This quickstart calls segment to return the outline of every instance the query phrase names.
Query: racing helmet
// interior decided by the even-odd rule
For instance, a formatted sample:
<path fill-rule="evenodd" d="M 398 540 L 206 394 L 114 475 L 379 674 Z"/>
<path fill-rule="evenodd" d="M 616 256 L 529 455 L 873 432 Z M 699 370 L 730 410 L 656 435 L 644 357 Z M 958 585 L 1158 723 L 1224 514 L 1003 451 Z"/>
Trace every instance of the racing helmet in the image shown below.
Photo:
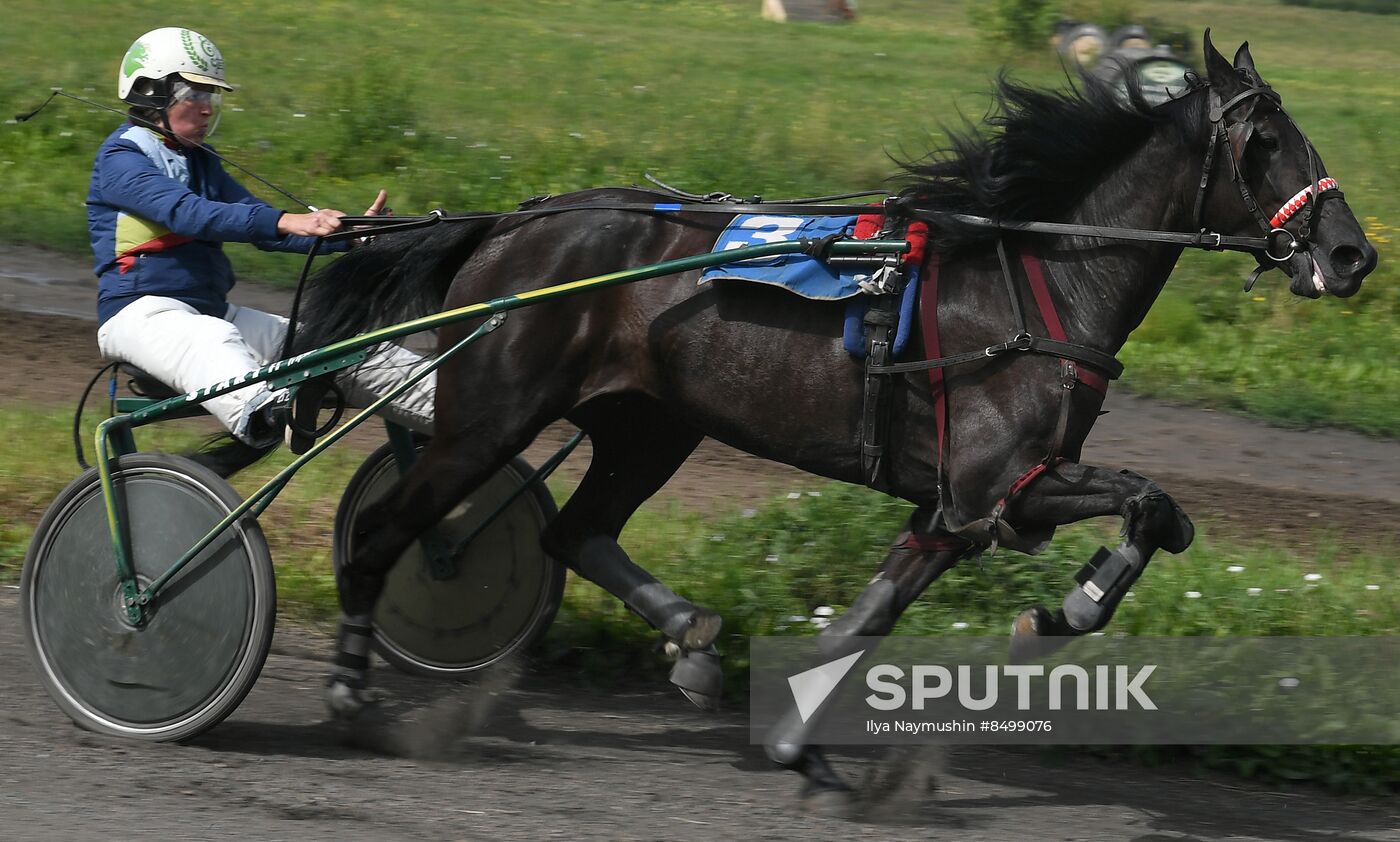
<path fill-rule="evenodd" d="M 191 84 L 201 84 L 232 91 L 232 86 L 225 81 L 223 57 L 217 47 L 201 34 L 185 28 L 165 27 L 148 32 L 136 40 L 123 57 L 119 70 L 118 85 L 119 98 L 132 105 L 144 108 L 164 109 L 171 102 L 173 76 Z"/>

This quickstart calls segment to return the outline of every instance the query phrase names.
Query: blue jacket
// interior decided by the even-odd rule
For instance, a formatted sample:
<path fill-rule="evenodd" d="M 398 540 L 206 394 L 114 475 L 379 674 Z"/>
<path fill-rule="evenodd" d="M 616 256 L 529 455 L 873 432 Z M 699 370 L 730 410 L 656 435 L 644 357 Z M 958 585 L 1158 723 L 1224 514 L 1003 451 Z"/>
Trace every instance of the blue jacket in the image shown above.
<path fill-rule="evenodd" d="M 222 249 L 222 242 L 249 242 L 264 250 L 308 252 L 315 244 L 315 238 L 277 235 L 276 227 L 282 211 L 259 200 L 224 171 L 219 160 L 201 148 L 173 147 L 154 131 L 128 122 L 110 134 L 97 151 L 87 202 L 90 238 L 99 282 L 98 317 L 101 324 L 141 295 L 158 295 L 178 299 L 211 316 L 223 317 L 227 310 L 227 295 L 235 282 L 231 264 Z M 323 251 L 344 251 L 346 242 L 323 246 Z"/>

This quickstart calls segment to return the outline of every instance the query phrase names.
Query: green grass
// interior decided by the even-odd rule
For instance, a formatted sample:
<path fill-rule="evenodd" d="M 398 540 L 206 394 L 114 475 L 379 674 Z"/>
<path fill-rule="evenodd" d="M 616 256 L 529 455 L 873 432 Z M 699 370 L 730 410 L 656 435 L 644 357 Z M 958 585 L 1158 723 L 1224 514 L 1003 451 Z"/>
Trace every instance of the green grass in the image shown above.
<path fill-rule="evenodd" d="M 988 81 L 1003 61 L 1028 81 L 1054 85 L 1062 76 L 1049 50 L 1011 55 L 991 51 L 970 27 L 967 3 L 950 0 L 870 0 L 853 26 L 775 25 L 759 20 L 752 0 L 534 0 L 528 3 L 444 3 L 408 0 L 365 10 L 349 0 L 292 6 L 249 0 L 214 0 L 181 18 L 219 43 L 236 84 L 215 142 L 225 154 L 318 205 L 358 212 L 382 185 L 399 211 L 505 209 L 528 195 L 639 181 L 646 170 L 685 188 L 774 196 L 877 187 L 894 169 L 890 156 L 913 157 L 942 142 L 941 125 L 985 112 Z M 1400 130 L 1400 16 L 1367 14 L 1233 1 L 1127 0 L 1076 5 L 1155 20 L 1158 30 L 1200 32 L 1210 24 L 1223 51 L 1248 38 L 1259 66 L 1320 150 L 1382 255 L 1382 265 L 1353 300 L 1296 301 L 1273 274 L 1249 297 L 1237 287 L 1253 261 L 1237 256 L 1187 254 L 1154 313 L 1124 352 L 1127 385 L 1137 391 L 1234 409 L 1285 423 L 1350 427 L 1381 435 L 1400 434 L 1395 346 L 1400 338 L 1400 297 L 1391 238 L 1400 224 L 1400 159 L 1391 147 Z M 9 2 L 0 41 L 0 106 L 12 113 L 31 109 L 53 85 L 111 104 L 116 63 L 136 34 L 172 22 L 169 5 L 143 0 L 124 3 L 119 25 L 83 0 Z M 80 253 L 86 248 L 83 207 L 92 152 L 118 118 L 62 100 L 29 124 L 0 126 L 0 237 Z M 243 276 L 289 283 L 301 259 L 235 247 L 231 250 Z M 1298 51 L 1298 32 L 1327 49 Z M 286 208 L 291 202 L 249 182 L 262 196 Z"/>

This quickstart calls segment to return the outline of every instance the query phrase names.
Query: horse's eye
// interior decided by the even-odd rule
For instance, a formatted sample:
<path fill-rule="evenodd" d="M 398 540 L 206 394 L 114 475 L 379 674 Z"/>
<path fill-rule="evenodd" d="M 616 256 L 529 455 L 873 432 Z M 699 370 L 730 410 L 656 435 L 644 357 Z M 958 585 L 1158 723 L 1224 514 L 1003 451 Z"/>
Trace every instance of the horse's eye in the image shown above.
<path fill-rule="evenodd" d="M 1277 150 L 1281 146 L 1277 137 L 1269 134 L 1259 133 L 1256 137 L 1260 145 L 1265 149 L 1271 151 Z"/>

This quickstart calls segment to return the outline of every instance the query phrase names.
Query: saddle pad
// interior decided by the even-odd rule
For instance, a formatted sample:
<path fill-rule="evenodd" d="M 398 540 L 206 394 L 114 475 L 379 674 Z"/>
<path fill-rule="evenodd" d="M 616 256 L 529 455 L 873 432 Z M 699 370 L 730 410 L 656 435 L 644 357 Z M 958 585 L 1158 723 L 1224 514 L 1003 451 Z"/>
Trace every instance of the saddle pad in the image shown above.
<path fill-rule="evenodd" d="M 741 261 L 708 268 L 701 273 L 700 283 L 717 280 L 741 280 L 781 286 L 805 298 L 820 300 L 841 300 L 860 294 L 859 283 L 870 278 L 873 270 L 845 268 L 838 272 L 821 261 L 802 253 Z M 834 234 L 852 235 L 858 217 L 803 217 L 750 214 L 735 217 L 721 234 L 711 251 L 717 253 L 738 248 L 807 238 L 817 239 Z"/>

